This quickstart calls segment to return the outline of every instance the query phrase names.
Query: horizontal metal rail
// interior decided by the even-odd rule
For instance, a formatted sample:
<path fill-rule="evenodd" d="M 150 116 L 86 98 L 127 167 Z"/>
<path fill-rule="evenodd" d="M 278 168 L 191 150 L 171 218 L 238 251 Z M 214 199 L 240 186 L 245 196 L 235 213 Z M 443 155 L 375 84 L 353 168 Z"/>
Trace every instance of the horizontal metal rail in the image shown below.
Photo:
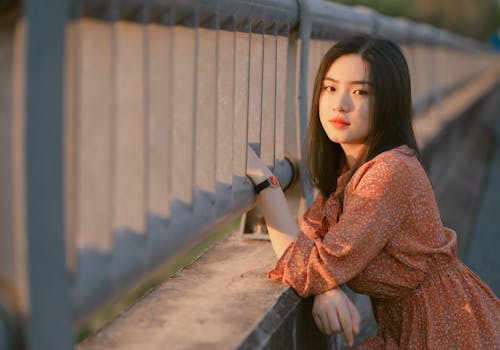
<path fill-rule="evenodd" d="M 113 1 L 111 6 L 98 0 L 88 0 L 81 3 L 81 15 L 110 21 L 123 20 L 144 23 L 143 13 L 146 8 L 148 13 L 148 23 L 156 23 L 166 25 L 180 25 L 200 28 L 217 29 L 246 32 L 250 31 L 260 34 L 262 30 L 267 34 L 273 34 L 276 29 L 279 35 L 287 35 L 289 28 L 295 27 L 298 23 L 297 2 L 288 0 L 267 0 L 258 2 L 241 0 L 194 1 L 144 0 Z M 277 25 L 277 29 L 273 28 L 273 22 Z"/>

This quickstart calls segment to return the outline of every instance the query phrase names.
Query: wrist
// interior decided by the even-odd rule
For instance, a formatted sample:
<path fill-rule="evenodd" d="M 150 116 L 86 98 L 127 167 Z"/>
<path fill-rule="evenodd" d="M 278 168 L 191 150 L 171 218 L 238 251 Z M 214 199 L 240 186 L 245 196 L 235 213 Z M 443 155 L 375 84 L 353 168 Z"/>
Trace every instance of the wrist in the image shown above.
<path fill-rule="evenodd" d="M 260 183 L 254 185 L 254 190 L 256 194 L 259 194 L 264 190 L 268 188 L 279 188 L 280 186 L 279 180 L 273 175 L 271 176 Z"/>
<path fill-rule="evenodd" d="M 257 185 L 263 182 L 272 176 L 273 176 L 273 174 L 270 170 L 266 168 L 265 171 L 263 168 L 263 170 L 249 176 L 252 181 L 255 184 L 253 185 Z"/>

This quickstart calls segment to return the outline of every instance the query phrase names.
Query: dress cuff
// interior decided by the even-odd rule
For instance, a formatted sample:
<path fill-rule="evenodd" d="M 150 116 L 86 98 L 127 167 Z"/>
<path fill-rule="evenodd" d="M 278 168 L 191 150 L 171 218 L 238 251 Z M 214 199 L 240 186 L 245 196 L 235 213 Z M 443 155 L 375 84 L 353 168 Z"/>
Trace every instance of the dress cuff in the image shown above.
<path fill-rule="evenodd" d="M 283 254 L 278 260 L 274 268 L 268 272 L 268 277 L 273 280 L 279 283 L 293 287 L 297 291 L 302 290 L 306 284 L 307 274 L 308 258 L 311 250 L 314 246 L 314 241 L 301 232 L 297 238 L 288 246 Z"/>

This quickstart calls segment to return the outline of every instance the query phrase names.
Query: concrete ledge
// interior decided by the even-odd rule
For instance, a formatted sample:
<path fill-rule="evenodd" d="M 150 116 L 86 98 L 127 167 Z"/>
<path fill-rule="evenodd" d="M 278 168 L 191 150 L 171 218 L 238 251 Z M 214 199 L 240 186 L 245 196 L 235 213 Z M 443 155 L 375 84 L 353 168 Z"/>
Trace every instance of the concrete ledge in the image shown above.
<path fill-rule="evenodd" d="M 218 349 L 339 349 L 343 341 L 340 336 L 326 337 L 316 329 L 311 315 L 312 299 L 302 299 L 292 290 L 268 280 L 266 273 L 275 263 L 275 255 L 269 242 L 243 240 L 238 234 L 233 234 L 210 249 L 197 260 L 167 280 L 114 320 L 93 337 L 86 340 L 76 347 L 81 350 L 103 349 Z M 374 331 L 368 298 L 351 294 L 363 315 L 362 329 Z"/>
<path fill-rule="evenodd" d="M 167 280 L 128 310 L 124 312 L 94 337 L 86 341 L 77 348 L 82 349 L 233 349 L 241 343 L 243 336 L 251 332 L 284 291 L 283 287 L 266 279 L 266 269 L 271 267 L 275 258 L 271 246 L 264 242 L 244 241 L 231 236 L 205 253 L 194 263 L 186 267 Z"/>

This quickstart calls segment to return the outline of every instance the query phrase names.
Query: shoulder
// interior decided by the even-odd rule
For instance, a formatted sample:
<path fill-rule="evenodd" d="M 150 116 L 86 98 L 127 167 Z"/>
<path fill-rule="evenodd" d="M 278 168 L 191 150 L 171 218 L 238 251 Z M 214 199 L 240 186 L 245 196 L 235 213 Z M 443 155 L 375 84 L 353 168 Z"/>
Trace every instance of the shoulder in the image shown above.
<path fill-rule="evenodd" d="M 385 185 L 391 188 L 405 186 L 409 185 L 412 180 L 413 169 L 417 167 L 422 168 L 413 150 L 406 146 L 401 146 L 396 148 L 383 152 L 364 164 L 354 173 L 348 186 L 353 190 L 364 184 L 376 183 L 380 185 Z"/>

